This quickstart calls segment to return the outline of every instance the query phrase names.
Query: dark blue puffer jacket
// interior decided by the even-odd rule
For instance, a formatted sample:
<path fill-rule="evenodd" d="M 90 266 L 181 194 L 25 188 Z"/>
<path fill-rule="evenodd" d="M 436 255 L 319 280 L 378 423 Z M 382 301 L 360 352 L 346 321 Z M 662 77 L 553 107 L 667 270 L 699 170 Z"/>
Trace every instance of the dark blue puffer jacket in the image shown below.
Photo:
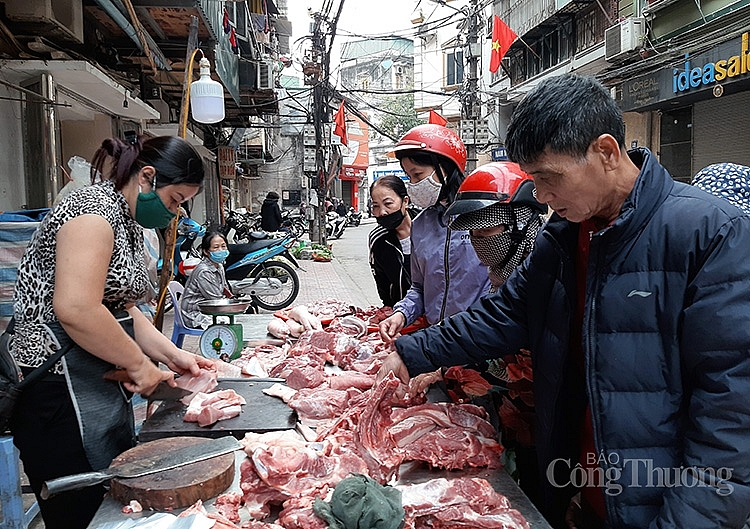
<path fill-rule="evenodd" d="M 554 216 L 544 229 L 531 255 L 496 294 L 483 297 L 468 310 L 424 331 L 397 339 L 396 346 L 412 376 L 442 366 L 472 363 L 504 355 L 523 347 L 532 350 L 537 421 L 537 447 L 544 489 L 542 511 L 555 526 L 564 526 L 562 518 L 573 490 L 567 485 L 578 458 L 580 425 L 587 401 L 591 404 L 596 448 L 605 477 L 608 526 L 620 528 L 740 528 L 750 514 L 750 245 L 750 218 L 722 200 L 674 180 L 645 148 L 630 155 L 642 171 L 616 222 L 592 237 L 588 270 L 583 337 L 586 366 L 584 381 L 569 356 L 570 323 L 576 297 L 574 258 L 579 226 Z M 679 480 L 657 478 L 682 466 L 709 470 L 696 474 L 681 469 Z"/>

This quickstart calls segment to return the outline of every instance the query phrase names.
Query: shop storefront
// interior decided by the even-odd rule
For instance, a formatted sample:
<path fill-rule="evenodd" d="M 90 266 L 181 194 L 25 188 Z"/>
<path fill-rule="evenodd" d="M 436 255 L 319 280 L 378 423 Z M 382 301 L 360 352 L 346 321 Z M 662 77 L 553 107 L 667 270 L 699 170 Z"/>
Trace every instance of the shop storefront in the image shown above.
<path fill-rule="evenodd" d="M 341 197 L 347 205 L 353 207 L 358 211 L 360 210 L 360 187 L 367 184 L 367 168 L 369 164 L 369 129 L 367 124 L 356 116 L 351 116 L 347 124 L 347 146 L 342 146 L 343 162 L 339 177 L 341 188 Z"/>
<path fill-rule="evenodd" d="M 676 178 L 687 180 L 699 170 L 709 164 L 728 161 L 750 166 L 750 152 L 747 148 L 746 125 L 750 120 L 750 49 L 748 43 L 750 32 L 745 32 L 742 36 L 724 42 L 704 53 L 684 56 L 678 66 L 664 66 L 659 69 L 621 83 L 622 94 L 620 105 L 624 112 L 642 112 L 655 111 L 659 116 L 659 138 L 657 152 L 662 162 Z"/>

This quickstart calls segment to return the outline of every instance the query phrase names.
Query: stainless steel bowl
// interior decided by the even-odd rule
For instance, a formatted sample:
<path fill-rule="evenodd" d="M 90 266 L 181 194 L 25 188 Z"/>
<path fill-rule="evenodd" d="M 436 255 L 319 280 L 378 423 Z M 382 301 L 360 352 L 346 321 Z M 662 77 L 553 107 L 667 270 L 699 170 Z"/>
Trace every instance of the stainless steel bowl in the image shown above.
<path fill-rule="evenodd" d="M 212 315 L 235 314 L 241 314 L 245 312 L 247 308 L 251 306 L 251 301 L 244 301 L 229 299 L 221 299 L 217 300 L 209 300 L 198 302 L 198 307 L 202 313 Z"/>

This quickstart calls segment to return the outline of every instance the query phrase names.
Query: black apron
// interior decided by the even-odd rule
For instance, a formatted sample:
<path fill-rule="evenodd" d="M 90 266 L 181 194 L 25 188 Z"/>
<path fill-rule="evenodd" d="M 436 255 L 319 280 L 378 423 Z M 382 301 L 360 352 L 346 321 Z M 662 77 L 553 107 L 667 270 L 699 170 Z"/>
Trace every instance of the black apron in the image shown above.
<path fill-rule="evenodd" d="M 85 452 L 93 470 L 100 470 L 108 467 L 115 456 L 135 446 L 136 440 L 131 395 L 119 383 L 103 379 L 104 372 L 114 370 L 116 366 L 91 354 L 75 344 L 61 359 L 69 394 L 74 406 Z M 59 323 L 55 322 L 47 325 L 62 347 L 73 341 Z M 127 334 L 134 338 L 133 319 L 126 311 L 120 311 L 114 315 Z"/>

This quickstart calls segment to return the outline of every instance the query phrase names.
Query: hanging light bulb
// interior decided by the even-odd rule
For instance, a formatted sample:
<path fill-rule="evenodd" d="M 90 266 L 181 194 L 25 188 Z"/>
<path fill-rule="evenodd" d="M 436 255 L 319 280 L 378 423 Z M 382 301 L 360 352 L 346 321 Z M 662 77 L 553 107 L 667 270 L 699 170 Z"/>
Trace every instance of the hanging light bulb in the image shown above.
<path fill-rule="evenodd" d="M 221 84 L 211 79 L 210 74 L 210 62 L 204 55 L 199 63 L 200 69 L 200 79 L 191 83 L 190 88 L 190 92 L 191 114 L 194 121 L 207 124 L 220 122 L 225 118 L 224 98 L 224 92 Z"/>

